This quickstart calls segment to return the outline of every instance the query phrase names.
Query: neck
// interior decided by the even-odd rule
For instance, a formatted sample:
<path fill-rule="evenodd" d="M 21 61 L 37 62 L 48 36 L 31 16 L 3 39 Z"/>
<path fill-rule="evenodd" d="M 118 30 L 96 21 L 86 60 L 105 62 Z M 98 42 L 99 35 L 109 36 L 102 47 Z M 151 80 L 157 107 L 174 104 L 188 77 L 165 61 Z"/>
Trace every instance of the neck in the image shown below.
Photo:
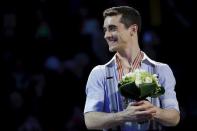
<path fill-rule="evenodd" d="M 123 61 L 123 63 L 127 62 L 130 66 L 137 55 L 140 51 L 140 49 L 138 45 L 138 44 L 133 45 L 135 44 L 128 44 L 128 45 L 124 50 L 120 51 L 117 52 L 118 55 L 121 61 Z"/>

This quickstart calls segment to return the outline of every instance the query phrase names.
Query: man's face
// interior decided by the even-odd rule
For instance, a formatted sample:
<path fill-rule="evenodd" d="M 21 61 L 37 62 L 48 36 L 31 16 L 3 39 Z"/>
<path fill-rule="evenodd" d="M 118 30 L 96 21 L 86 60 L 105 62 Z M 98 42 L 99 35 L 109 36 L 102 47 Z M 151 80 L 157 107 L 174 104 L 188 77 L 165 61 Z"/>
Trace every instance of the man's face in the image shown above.
<path fill-rule="evenodd" d="M 116 15 L 118 16 L 107 16 L 104 21 L 104 27 L 103 25 L 105 35 L 104 37 L 106 40 L 109 46 L 109 50 L 112 52 L 121 50 L 125 48 L 126 48 L 127 43 L 130 41 L 130 34 L 129 29 L 125 28 L 124 24 L 120 22 L 121 15 Z"/>

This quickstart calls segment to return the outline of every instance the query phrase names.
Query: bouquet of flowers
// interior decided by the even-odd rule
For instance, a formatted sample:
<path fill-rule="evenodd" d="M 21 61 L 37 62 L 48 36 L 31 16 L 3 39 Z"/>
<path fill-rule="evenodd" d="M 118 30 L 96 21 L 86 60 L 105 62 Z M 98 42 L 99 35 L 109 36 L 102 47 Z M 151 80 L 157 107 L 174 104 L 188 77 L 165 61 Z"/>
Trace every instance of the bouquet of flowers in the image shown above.
<path fill-rule="evenodd" d="M 161 86 L 158 81 L 158 77 L 156 74 L 152 74 L 142 69 L 137 69 L 133 72 L 129 73 L 122 77 L 124 78 L 119 82 L 118 87 L 118 88 L 120 92 L 124 97 L 136 100 L 143 100 L 147 98 L 148 97 L 152 97 L 154 98 L 159 96 L 163 94 L 164 94 L 165 90 L 164 87 Z"/>

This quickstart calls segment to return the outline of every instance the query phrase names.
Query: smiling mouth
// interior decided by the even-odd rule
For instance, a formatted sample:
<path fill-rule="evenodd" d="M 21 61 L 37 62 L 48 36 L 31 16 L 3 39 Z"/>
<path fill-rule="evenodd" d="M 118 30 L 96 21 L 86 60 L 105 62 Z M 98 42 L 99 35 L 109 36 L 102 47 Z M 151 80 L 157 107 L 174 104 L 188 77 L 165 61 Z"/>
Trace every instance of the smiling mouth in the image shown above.
<path fill-rule="evenodd" d="M 113 43 L 111 44 L 118 42 L 116 41 L 108 41 L 108 43 Z"/>
<path fill-rule="evenodd" d="M 108 41 L 108 43 L 112 44 L 117 42 L 117 38 L 109 38 Z"/>

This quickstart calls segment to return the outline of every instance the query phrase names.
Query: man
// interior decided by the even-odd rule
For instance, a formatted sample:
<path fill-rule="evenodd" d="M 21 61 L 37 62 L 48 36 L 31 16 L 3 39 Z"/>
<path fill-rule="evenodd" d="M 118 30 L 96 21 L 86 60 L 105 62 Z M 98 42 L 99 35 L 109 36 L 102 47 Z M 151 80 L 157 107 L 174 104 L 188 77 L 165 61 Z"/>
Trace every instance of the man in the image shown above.
<path fill-rule="evenodd" d="M 166 64 L 158 62 L 152 60 L 140 49 L 138 41 L 138 37 L 141 27 L 141 17 L 138 11 L 131 7 L 123 6 L 106 9 L 103 14 L 104 16 L 104 26 L 105 38 L 108 44 L 110 52 L 116 52 L 113 58 L 107 64 L 103 65 L 99 65 L 94 68 L 91 72 L 88 79 L 86 87 L 86 91 L 87 95 L 85 107 L 84 112 L 85 122 L 88 129 L 101 129 L 105 130 L 109 129 L 114 130 L 130 131 L 137 130 L 159 130 L 163 126 L 174 126 L 178 124 L 180 120 L 179 107 L 174 89 L 175 87 L 175 79 L 170 67 Z M 148 98 L 149 101 L 145 101 L 131 102 L 124 108 L 124 97 L 122 97 L 118 91 L 118 83 L 124 74 L 131 72 L 138 68 L 143 69 L 149 71 L 149 72 L 158 74 L 160 84 L 165 87 L 165 93 L 157 98 Z"/>

